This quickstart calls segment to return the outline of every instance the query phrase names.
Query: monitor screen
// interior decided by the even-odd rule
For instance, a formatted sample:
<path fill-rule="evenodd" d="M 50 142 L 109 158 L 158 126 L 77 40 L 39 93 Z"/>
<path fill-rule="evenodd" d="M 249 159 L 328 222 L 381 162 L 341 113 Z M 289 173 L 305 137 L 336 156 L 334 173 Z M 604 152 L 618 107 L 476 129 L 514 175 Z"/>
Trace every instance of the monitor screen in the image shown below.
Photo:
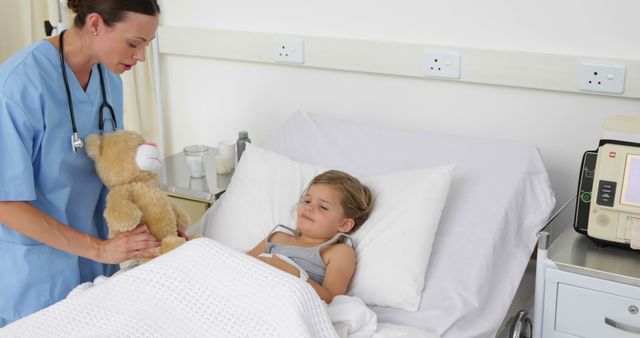
<path fill-rule="evenodd" d="M 640 155 L 628 154 L 627 157 L 624 175 L 621 204 L 640 207 Z"/>

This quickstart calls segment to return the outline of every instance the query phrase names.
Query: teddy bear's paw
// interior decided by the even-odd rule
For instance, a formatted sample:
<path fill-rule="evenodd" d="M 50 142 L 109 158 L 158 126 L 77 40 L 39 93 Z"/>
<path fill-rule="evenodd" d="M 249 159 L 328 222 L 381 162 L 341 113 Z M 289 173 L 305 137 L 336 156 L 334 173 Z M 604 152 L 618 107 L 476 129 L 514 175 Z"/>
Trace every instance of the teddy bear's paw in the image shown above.
<path fill-rule="evenodd" d="M 181 245 L 185 243 L 187 241 L 183 238 L 178 236 L 167 236 L 162 240 L 160 248 L 160 253 L 162 254 L 172 250 Z"/>
<path fill-rule="evenodd" d="M 177 227 L 182 230 L 185 231 L 188 229 L 191 224 L 190 218 L 188 214 L 181 209 L 173 205 L 174 215 L 175 213 Z"/>
<path fill-rule="evenodd" d="M 142 215 L 141 211 L 136 208 L 109 208 L 105 210 L 105 217 L 109 226 L 110 230 L 120 232 L 128 231 L 132 230 L 137 227 L 140 222 Z"/>

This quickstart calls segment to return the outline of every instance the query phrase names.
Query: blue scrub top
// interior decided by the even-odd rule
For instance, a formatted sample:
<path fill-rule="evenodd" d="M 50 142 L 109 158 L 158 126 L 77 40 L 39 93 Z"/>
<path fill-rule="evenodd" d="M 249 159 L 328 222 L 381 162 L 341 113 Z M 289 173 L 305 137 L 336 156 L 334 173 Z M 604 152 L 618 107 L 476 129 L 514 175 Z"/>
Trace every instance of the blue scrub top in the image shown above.
<path fill-rule="evenodd" d="M 72 129 L 58 51 L 52 44 L 43 40 L 24 49 L 0 65 L 0 201 L 26 201 L 64 224 L 95 237 L 107 239 L 107 229 L 103 214 L 106 190 L 96 173 L 93 161 L 81 149 L 77 154 L 72 151 L 70 140 Z M 78 284 L 89 281 L 100 275 L 110 276 L 118 267 L 99 263 L 61 251 L 29 238 L 0 223 L 0 327 L 63 299 Z M 98 110 L 102 100 L 98 70 L 94 65 L 87 89 L 83 90 L 68 64 L 67 71 L 79 136 L 83 139 L 91 133 L 99 133 Z M 103 67 L 108 101 L 114 106 L 119 127 L 122 127 L 122 83 L 120 77 Z M 110 129 L 108 121 L 104 127 Z"/>

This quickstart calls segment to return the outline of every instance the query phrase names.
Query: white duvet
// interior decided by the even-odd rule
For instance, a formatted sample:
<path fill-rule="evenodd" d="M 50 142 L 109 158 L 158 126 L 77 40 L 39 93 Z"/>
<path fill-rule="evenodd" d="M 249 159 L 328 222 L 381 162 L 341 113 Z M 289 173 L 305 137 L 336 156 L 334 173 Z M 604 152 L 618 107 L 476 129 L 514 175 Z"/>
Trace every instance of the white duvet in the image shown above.
<path fill-rule="evenodd" d="M 47 336 L 70 337 L 103 336 L 159 337 L 192 336 L 226 337 L 230 336 L 257 337 L 364 337 L 378 336 L 403 337 L 433 337 L 424 332 L 410 328 L 382 325 L 378 328 L 375 314 L 356 298 L 340 296 L 328 307 L 318 296 L 308 283 L 212 240 L 203 238 L 190 241 L 176 250 L 128 271 L 79 286 L 64 300 L 0 329 L 0 336 L 17 337 L 38 337 Z"/>

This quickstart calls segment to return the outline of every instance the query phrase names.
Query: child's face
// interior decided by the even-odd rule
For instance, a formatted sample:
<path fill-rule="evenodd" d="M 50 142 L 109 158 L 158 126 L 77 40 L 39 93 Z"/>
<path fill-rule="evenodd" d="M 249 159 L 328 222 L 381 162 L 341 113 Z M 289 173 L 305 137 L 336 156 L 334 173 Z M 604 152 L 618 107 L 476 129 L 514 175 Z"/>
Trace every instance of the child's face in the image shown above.
<path fill-rule="evenodd" d="M 298 228 L 303 235 L 314 238 L 323 239 L 329 239 L 339 232 L 345 232 L 350 231 L 349 220 L 345 217 L 341 202 L 343 197 L 340 192 L 329 185 L 325 184 L 315 184 L 310 186 L 306 193 L 303 197 L 297 209 L 297 216 Z"/>

